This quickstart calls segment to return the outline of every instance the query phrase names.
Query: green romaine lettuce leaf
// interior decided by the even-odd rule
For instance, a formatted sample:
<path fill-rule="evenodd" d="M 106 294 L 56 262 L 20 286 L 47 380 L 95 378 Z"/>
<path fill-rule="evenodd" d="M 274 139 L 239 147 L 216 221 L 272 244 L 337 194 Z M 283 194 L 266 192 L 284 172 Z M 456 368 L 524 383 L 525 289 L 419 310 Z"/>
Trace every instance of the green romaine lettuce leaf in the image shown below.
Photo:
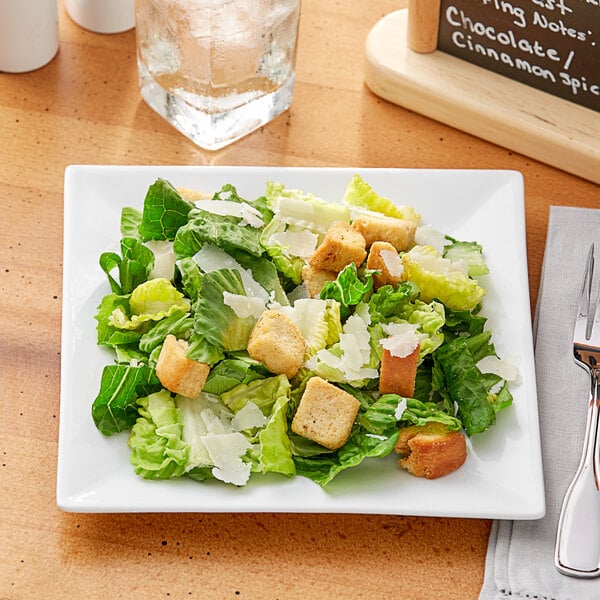
<path fill-rule="evenodd" d="M 139 231 L 142 220 L 142 212 L 132 207 L 124 207 L 121 212 L 121 218 L 120 229 L 122 238 L 133 238 L 141 241 Z"/>
<path fill-rule="evenodd" d="M 121 243 L 121 256 L 113 252 L 102 253 L 100 257 L 100 266 L 107 276 L 113 293 L 122 295 L 131 293 L 135 287 L 146 280 L 151 272 L 154 265 L 154 255 L 150 249 L 134 238 L 122 238 Z M 112 275 L 113 269 L 118 269 L 119 282 Z"/>
<path fill-rule="evenodd" d="M 194 319 L 196 332 L 204 337 L 209 344 L 220 347 L 229 352 L 242 350 L 246 349 L 248 340 L 256 319 L 252 316 L 241 318 L 228 306 L 224 303 L 223 292 L 239 295 L 245 295 L 245 291 L 240 274 L 237 270 L 227 269 L 220 269 L 206 274 L 203 279 L 201 291 L 201 295 L 195 305 Z"/>
<path fill-rule="evenodd" d="M 187 339 L 193 328 L 193 319 L 188 312 L 181 310 L 176 310 L 170 315 L 159 321 L 152 322 L 147 330 L 141 337 L 139 341 L 139 349 L 146 354 L 152 353 L 154 349 L 163 343 L 165 338 L 168 334 L 172 334 L 179 339 Z"/>
<path fill-rule="evenodd" d="M 406 404 L 399 419 L 400 424 L 409 425 L 422 426 L 430 422 L 438 422 L 443 424 L 450 430 L 458 430 L 462 429 L 462 422 L 457 418 L 443 409 L 439 404 L 432 402 L 423 402 L 417 399 L 411 398 L 405 399 Z"/>
<path fill-rule="evenodd" d="M 457 310 L 471 310 L 478 306 L 486 291 L 463 272 L 456 269 L 450 261 L 441 257 L 432 246 L 416 246 L 402 256 L 406 277 L 417 285 L 421 291 L 422 299 L 427 302 L 437 299 L 450 308 Z"/>
<path fill-rule="evenodd" d="M 102 434 L 108 436 L 130 429 L 134 424 L 138 415 L 138 408 L 136 402 L 139 397 L 160 390 L 161 385 L 153 369 L 145 365 L 135 367 L 127 365 L 109 365 L 104 367 L 101 379 L 99 392 L 92 405 L 92 415 L 95 425 Z"/>
<path fill-rule="evenodd" d="M 178 287 L 183 290 L 184 294 L 193 301 L 197 300 L 201 288 L 203 276 L 195 260 L 191 257 L 184 257 L 176 261 L 176 275 L 175 282 Z"/>
<path fill-rule="evenodd" d="M 303 456 L 293 455 L 297 473 L 314 481 L 323 487 L 330 483 L 341 471 L 357 466 L 369 457 L 385 457 L 393 450 L 398 438 L 398 431 L 396 430 L 388 437 L 379 436 L 369 433 L 363 429 L 358 429 L 353 432 L 345 444 L 338 451 L 315 456 Z"/>
<path fill-rule="evenodd" d="M 274 214 L 272 219 L 264 228 L 261 235 L 261 242 L 278 271 L 295 284 L 301 284 L 301 272 L 314 248 L 322 241 L 324 234 L 331 225 L 338 221 L 350 222 L 350 211 L 344 205 L 327 202 L 309 193 L 296 189 L 287 189 L 283 184 L 275 182 L 267 182 L 265 198 Z M 301 240 L 305 243 L 290 245 L 289 240 L 294 237 Z M 310 248 L 310 240 L 312 240 L 314 247 Z M 287 243 L 281 241 L 286 239 Z"/>
<path fill-rule="evenodd" d="M 139 234 L 142 241 L 155 240 L 173 240 L 178 230 L 187 222 L 189 212 L 193 209 L 194 204 L 185 200 L 169 182 L 160 178 L 149 187 L 145 198 L 141 221 L 139 228 Z"/>
<path fill-rule="evenodd" d="M 283 223 L 296 225 L 307 228 L 316 233 L 325 233 L 333 223 L 340 221 L 350 222 L 350 211 L 346 206 L 326 201 L 310 193 L 297 189 L 286 188 L 283 184 L 276 182 L 267 182 L 265 197 L 275 217 L 280 219 Z"/>
<path fill-rule="evenodd" d="M 139 416 L 132 428 L 128 441 L 131 451 L 130 462 L 134 467 L 137 474 L 147 479 L 166 479 L 183 475 L 188 461 L 189 445 L 182 440 L 183 428 L 182 414 L 168 391 L 162 390 L 138 400 Z"/>
<path fill-rule="evenodd" d="M 365 411 L 360 413 L 358 418 L 358 422 L 367 432 L 377 435 L 391 435 L 397 428 L 396 410 L 402 399 L 400 396 L 393 394 L 385 394 L 378 398 L 367 407 Z"/>
<path fill-rule="evenodd" d="M 167 279 L 158 278 L 146 281 L 137 286 L 129 298 L 129 308 L 132 316 L 129 316 L 122 306 L 116 308 L 112 313 L 109 319 L 109 325 L 121 329 L 136 329 L 145 323 L 152 321 L 158 321 L 178 311 L 189 311 L 190 303 Z"/>
<path fill-rule="evenodd" d="M 366 270 L 361 278 L 354 263 L 349 263 L 337 276 L 337 278 L 333 281 L 326 282 L 320 293 L 320 298 L 324 300 L 329 299 L 336 300 L 340 305 L 341 318 L 343 322 L 350 315 L 352 308 L 362 302 L 371 291 L 373 287 L 373 271 Z"/>
<path fill-rule="evenodd" d="M 236 358 L 229 358 L 222 361 L 215 365 L 209 374 L 203 390 L 207 393 L 218 394 L 222 394 L 229 391 L 241 384 L 247 384 L 257 379 L 261 379 L 268 376 L 268 372 L 262 364 L 252 359 Z"/>
<path fill-rule="evenodd" d="M 488 399 L 488 394 L 482 375 L 476 366 L 476 362 L 468 347 L 468 340 L 463 337 L 458 337 L 443 345 L 433 354 L 434 362 L 434 369 L 438 375 L 433 380 L 437 390 L 450 404 L 456 403 L 458 417 L 461 421 L 468 436 L 485 431 L 495 423 L 496 415 L 495 411 Z"/>
<path fill-rule="evenodd" d="M 483 256 L 483 249 L 481 245 L 476 242 L 468 242 L 453 240 L 452 238 L 452 243 L 444 247 L 443 257 L 453 262 L 457 262 L 462 261 L 468 266 L 468 276 L 473 277 L 488 274 L 489 270 Z"/>
<path fill-rule="evenodd" d="M 296 467 L 292 456 L 291 443 L 287 433 L 288 428 L 287 413 L 288 395 L 281 395 L 276 400 L 272 407 L 271 413 L 268 422 L 258 433 L 259 446 L 255 451 L 259 471 L 263 473 L 271 472 L 278 473 L 288 476 L 296 475 Z"/>
<path fill-rule="evenodd" d="M 306 343 L 305 358 L 309 358 L 322 349 L 332 345 L 338 341 L 342 328 L 339 303 L 332 299 L 303 298 L 297 300 L 292 307 L 285 307 L 280 310 L 290 317 L 298 327 Z"/>
<path fill-rule="evenodd" d="M 123 296 L 115 294 L 108 294 L 102 298 L 102 300 L 95 317 L 97 321 L 97 344 L 105 346 L 114 347 L 133 344 L 139 340 L 142 333 L 134 330 L 125 330 L 115 327 L 111 321 L 111 315 L 118 310 L 125 314 L 129 313 L 129 296 Z"/>
<path fill-rule="evenodd" d="M 386 198 L 378 195 L 369 184 L 362 179 L 359 175 L 354 175 L 348 184 L 343 200 L 344 204 L 354 207 L 358 207 L 385 215 L 411 221 L 418 225 L 421 223 L 421 217 L 411 206 L 398 206 Z"/>
<path fill-rule="evenodd" d="M 284 374 L 259 380 L 255 380 L 245 384 L 240 384 L 228 391 L 221 394 L 221 398 L 225 405 L 235 413 L 242 409 L 249 401 L 254 402 L 261 410 L 265 416 L 269 416 L 276 401 L 281 397 L 288 397 L 291 389 L 290 383 Z"/>
<path fill-rule="evenodd" d="M 209 243 L 219 247 L 226 251 L 233 249 L 239 249 L 257 257 L 262 255 L 264 250 L 260 242 L 260 228 L 240 225 L 241 218 L 228 215 L 219 215 L 208 212 L 199 208 L 190 211 L 188 222 L 177 231 L 174 242 L 174 250 L 177 257 L 193 256 L 201 249 L 204 244 Z"/>

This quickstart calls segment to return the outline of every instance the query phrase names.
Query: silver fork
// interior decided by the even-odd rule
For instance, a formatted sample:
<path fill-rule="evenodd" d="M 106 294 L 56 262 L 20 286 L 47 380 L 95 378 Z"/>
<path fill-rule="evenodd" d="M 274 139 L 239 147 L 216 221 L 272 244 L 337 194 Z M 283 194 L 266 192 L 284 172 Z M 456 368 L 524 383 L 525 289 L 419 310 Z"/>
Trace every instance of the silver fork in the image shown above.
<path fill-rule="evenodd" d="M 600 325 L 597 321 L 599 298 L 592 302 L 592 296 L 594 273 L 594 244 L 592 244 L 587 257 L 585 276 L 573 335 L 573 349 L 575 362 L 589 372 L 591 384 L 587 421 L 582 454 L 577 471 L 565 495 L 559 520 L 555 550 L 555 566 L 560 573 L 575 577 L 589 578 L 600 576 L 600 399 Z"/>

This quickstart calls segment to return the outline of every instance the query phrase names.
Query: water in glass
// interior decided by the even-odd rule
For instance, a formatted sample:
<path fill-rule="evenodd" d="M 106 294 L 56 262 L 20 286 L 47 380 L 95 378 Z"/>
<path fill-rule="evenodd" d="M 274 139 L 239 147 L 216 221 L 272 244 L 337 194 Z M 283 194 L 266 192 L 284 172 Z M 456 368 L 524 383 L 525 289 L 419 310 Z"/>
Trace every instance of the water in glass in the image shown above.
<path fill-rule="evenodd" d="M 294 87 L 296 43 L 301 0 L 136 0 L 136 33 L 141 95 L 149 105 L 181 132 L 203 148 L 215 150 L 233 142 L 271 120 L 290 106 Z"/>

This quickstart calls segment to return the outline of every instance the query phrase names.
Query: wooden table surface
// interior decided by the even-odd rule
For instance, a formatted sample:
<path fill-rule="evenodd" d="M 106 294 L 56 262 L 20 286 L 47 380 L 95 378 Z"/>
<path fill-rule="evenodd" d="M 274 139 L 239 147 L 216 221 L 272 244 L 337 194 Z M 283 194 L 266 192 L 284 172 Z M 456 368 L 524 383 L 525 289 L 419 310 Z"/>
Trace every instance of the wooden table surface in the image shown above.
<path fill-rule="evenodd" d="M 64 168 L 73 163 L 116 164 L 254 165 L 514 169 L 522 173 L 525 181 L 528 258 L 532 308 L 536 301 L 550 205 L 600 207 L 600 189 L 596 185 L 385 102 L 371 93 L 363 83 L 364 43 L 367 33 L 382 16 L 406 4 L 390 0 L 303 0 L 295 97 L 291 110 L 253 134 L 216 154 L 200 150 L 145 106 L 138 93 L 134 31 L 112 36 L 92 34 L 74 25 L 60 7 L 60 53 L 47 67 L 27 74 L 0 74 L 0 282 L 2 298 L 0 321 L 0 598 L 245 598 L 250 599 L 343 598 L 476 599 L 482 582 L 490 522 L 485 520 L 353 515 L 220 514 L 69 514 L 57 510 L 55 494 L 59 418 L 63 189 Z"/>

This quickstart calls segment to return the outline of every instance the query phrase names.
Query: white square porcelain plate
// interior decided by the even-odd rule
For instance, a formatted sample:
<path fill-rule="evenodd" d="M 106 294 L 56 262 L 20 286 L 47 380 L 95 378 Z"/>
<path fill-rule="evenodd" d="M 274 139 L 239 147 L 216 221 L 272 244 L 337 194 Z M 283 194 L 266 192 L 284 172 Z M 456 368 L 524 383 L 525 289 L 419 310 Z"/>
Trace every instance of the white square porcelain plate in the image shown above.
<path fill-rule="evenodd" d="M 64 223 L 64 268 L 61 395 L 57 490 L 57 505 L 65 511 L 98 512 L 268 512 L 357 513 L 515 519 L 540 518 L 545 512 L 526 256 L 523 185 L 521 174 L 509 171 L 176 166 L 68 166 L 65 176 Z M 428 480 L 414 477 L 398 467 L 395 454 L 383 459 L 368 459 L 358 467 L 342 472 L 325 490 L 304 477 L 254 476 L 246 487 L 239 488 L 214 481 L 200 483 L 186 478 L 163 481 L 147 481 L 136 475 L 130 464 L 126 433 L 107 438 L 96 429 L 91 416 L 91 405 L 98 391 L 102 367 L 112 361 L 112 354 L 96 345 L 96 308 L 110 287 L 98 263 L 101 252 L 118 248 L 121 207 L 142 207 L 147 188 L 160 176 L 174 185 L 211 192 L 230 182 L 243 197 L 254 198 L 262 194 L 268 179 L 310 192 L 329 201 L 340 201 L 352 174 L 359 173 L 378 193 L 398 203 L 412 205 L 423 215 L 423 222 L 462 240 L 481 242 L 490 271 L 484 284 L 488 290 L 483 306 L 499 355 L 517 359 L 523 382 L 513 386 L 514 405 L 499 414 L 496 427 L 470 440 L 468 459 L 461 469 L 443 478 Z"/>

